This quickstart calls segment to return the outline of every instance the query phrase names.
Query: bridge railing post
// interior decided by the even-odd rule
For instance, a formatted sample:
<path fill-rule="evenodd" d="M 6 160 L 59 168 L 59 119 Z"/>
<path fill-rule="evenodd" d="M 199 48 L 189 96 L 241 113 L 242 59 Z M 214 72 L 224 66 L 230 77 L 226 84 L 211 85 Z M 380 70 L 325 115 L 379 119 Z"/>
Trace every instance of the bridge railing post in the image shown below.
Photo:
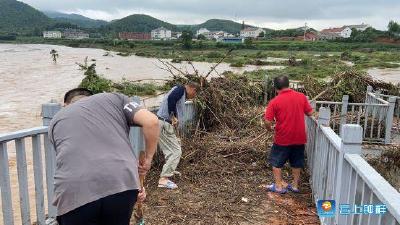
<path fill-rule="evenodd" d="M 340 122 L 339 135 L 342 131 L 342 129 L 345 124 L 346 124 L 347 120 L 347 114 L 349 101 L 349 97 L 348 95 L 344 95 L 342 98 L 342 106 L 340 118 Z"/>
<path fill-rule="evenodd" d="M 145 146 L 144 145 L 144 138 L 143 133 L 141 128 L 137 126 L 132 126 L 131 128 L 130 126 L 130 131 L 129 135 L 131 144 L 133 151 L 134 154 L 137 158 L 138 160 L 141 151 L 143 151 Z M 132 96 L 132 101 L 137 103 L 140 104 L 141 102 L 141 101 L 140 97 L 136 96 Z"/>
<path fill-rule="evenodd" d="M 389 103 L 389 105 L 386 117 L 385 126 L 385 144 L 390 144 L 391 142 L 391 133 L 393 125 L 393 121 L 395 106 L 397 98 L 395 97 L 390 97 L 388 101 Z"/>
<path fill-rule="evenodd" d="M 264 77 L 264 97 L 263 101 L 264 105 L 266 105 L 268 101 L 268 98 L 271 96 L 268 96 L 269 92 L 268 88 L 269 86 L 269 80 L 270 82 L 268 74 L 265 74 Z"/>
<path fill-rule="evenodd" d="M 349 193 L 353 193 L 351 189 L 356 187 L 349 187 L 350 179 L 352 171 L 350 164 L 344 162 L 344 158 L 345 154 L 361 154 L 363 134 L 363 129 L 360 125 L 352 124 L 347 124 L 342 127 L 341 136 L 341 147 L 339 153 L 337 169 L 336 183 L 335 188 L 335 199 L 338 205 L 342 203 L 345 204 L 352 204 L 349 202 L 347 202 L 347 197 Z M 339 212 L 336 215 L 336 224 L 345 224 L 345 222 L 338 221 L 346 217 L 339 217 Z M 351 179 L 355 179 L 353 176 Z"/>
<path fill-rule="evenodd" d="M 54 148 L 49 139 L 48 135 L 47 133 L 44 137 L 45 160 L 46 178 L 47 193 L 48 215 L 48 219 L 46 224 L 50 224 L 54 223 L 57 215 L 57 210 L 52 204 L 54 196 L 54 176 L 56 161 Z M 42 118 L 44 126 L 49 126 L 50 122 L 56 114 L 61 108 L 61 104 L 57 103 L 55 100 L 51 100 L 51 102 L 42 105 Z"/>
<path fill-rule="evenodd" d="M 320 180 L 322 164 L 324 163 L 321 159 L 323 156 L 323 151 L 327 149 L 320 149 L 323 145 L 323 141 L 324 141 L 322 132 L 320 130 L 320 126 L 329 126 L 330 116 L 330 111 L 328 108 L 322 107 L 319 110 L 318 119 L 316 127 L 313 146 L 315 147 L 309 151 L 311 155 L 308 155 L 309 159 L 307 160 L 311 160 L 311 166 L 310 170 L 312 174 L 311 175 L 313 195 L 316 196 L 319 190 L 319 188 L 318 188 L 321 184 L 321 178 Z"/>
<path fill-rule="evenodd" d="M 324 126 L 328 127 L 330 123 L 330 117 L 331 115 L 330 110 L 329 108 L 321 107 L 320 107 L 319 111 L 318 120 L 318 124 Z"/>
<path fill-rule="evenodd" d="M 47 126 L 51 123 L 50 122 L 55 115 L 61 108 L 61 104 L 56 102 L 55 100 L 51 100 L 50 103 L 42 104 L 42 114 L 41 112 L 43 122 L 43 126 Z"/>

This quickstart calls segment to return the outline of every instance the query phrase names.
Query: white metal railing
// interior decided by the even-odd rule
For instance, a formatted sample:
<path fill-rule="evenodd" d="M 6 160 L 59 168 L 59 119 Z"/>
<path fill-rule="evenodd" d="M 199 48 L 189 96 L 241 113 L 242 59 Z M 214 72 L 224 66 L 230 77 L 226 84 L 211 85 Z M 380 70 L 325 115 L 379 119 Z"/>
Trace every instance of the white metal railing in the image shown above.
<path fill-rule="evenodd" d="M 349 103 L 349 96 L 344 95 L 341 102 L 320 101 L 312 102 L 314 108 L 325 107 L 331 110 L 332 114 L 330 125 L 333 130 L 340 133 L 343 125 L 348 123 L 353 124 L 359 124 L 363 129 L 363 140 L 366 142 L 376 142 L 388 144 L 391 143 L 391 135 L 393 123 L 393 118 L 396 99 L 392 97 L 387 101 L 379 97 L 371 91 L 373 87 L 368 87 L 366 94 L 365 103 Z"/>
<path fill-rule="evenodd" d="M 2 205 L 3 225 L 11 225 L 18 224 L 16 219 L 20 219 L 22 225 L 31 225 L 33 219 L 31 214 L 36 213 L 35 221 L 37 225 L 41 225 L 56 224 L 55 218 L 57 214 L 56 209 L 52 204 L 54 192 L 55 151 L 48 138 L 48 126 L 51 120 L 54 116 L 61 108 L 60 104 L 52 102 L 42 106 L 43 126 L 0 135 L 0 184 Z M 138 157 L 140 151 L 144 149 L 144 140 L 141 128 L 137 127 L 131 127 L 130 137 L 133 153 Z M 195 110 L 193 102 L 186 102 L 184 116 L 180 122 L 183 135 L 187 133 L 187 128 L 193 125 L 195 114 Z M 11 184 L 10 176 L 10 159 L 7 147 L 11 144 L 15 145 L 18 184 Z M 27 168 L 29 162 L 26 157 L 27 151 L 27 145 L 30 154 L 31 151 L 33 155 L 33 175 Z M 29 186 L 34 185 L 35 189 L 34 199 L 30 198 Z M 25 144 L 25 139 L 32 139 L 32 148 L 28 145 Z M 19 193 L 12 193 L 12 186 L 18 186 Z M 35 201 L 35 211 L 31 212 L 30 202 Z M 34 183 L 28 185 L 28 180 L 34 176 Z M 17 216 L 15 209 L 19 203 L 20 212 Z M 133 101 L 140 102 L 140 98 L 134 97 Z M 45 163 L 41 162 L 44 154 Z M 18 199 L 19 201 L 13 201 L 13 199 Z M 43 170 L 45 168 L 45 175 Z"/>
<path fill-rule="evenodd" d="M 394 115 L 399 121 L 400 117 L 400 98 L 399 96 L 389 95 L 382 94 L 378 91 L 374 94 L 378 97 L 384 100 L 389 101 L 390 98 L 394 98 L 396 99 L 395 106 L 395 110 Z M 399 94 L 400 96 L 400 93 Z"/>
<path fill-rule="evenodd" d="M 13 205 L 10 179 L 9 164 L 9 160 L 7 146 L 9 144 L 15 144 L 16 158 L 18 177 L 18 184 L 20 204 L 21 218 L 22 224 L 31 224 L 31 216 L 30 203 L 28 188 L 28 179 L 33 174 L 28 174 L 26 152 L 27 154 L 25 140 L 31 137 L 33 160 L 33 171 L 35 191 L 35 208 L 37 224 L 45 224 L 46 217 L 45 206 L 45 194 L 47 199 L 47 206 L 48 210 L 47 215 L 54 218 L 56 213 L 55 209 L 52 205 L 53 187 L 53 182 L 54 152 L 48 138 L 46 126 L 29 129 L 7 134 L 0 135 L 0 184 L 2 203 L 3 221 L 5 225 L 10 225 L 14 224 L 14 220 Z M 45 163 L 46 173 L 44 177 L 42 157 L 44 152 L 45 158 Z M 46 180 L 47 192 L 45 193 L 44 184 L 44 179 Z"/>
<path fill-rule="evenodd" d="M 361 214 L 341 215 L 338 211 L 334 217 L 320 217 L 321 224 L 332 225 L 400 225 L 400 194 L 377 172 L 360 156 L 363 133 L 361 125 L 346 124 L 342 126 L 341 138 L 329 127 L 330 114 L 330 110 L 322 107 L 319 112 L 319 117 L 318 121 L 311 117 L 307 117 L 306 120 L 308 135 L 308 142 L 306 148 L 308 166 L 310 173 L 311 186 L 315 203 L 319 200 L 335 200 L 337 205 L 343 204 L 356 205 L 363 205 L 384 204 L 387 208 L 387 212 L 379 215 L 365 214 Z"/>

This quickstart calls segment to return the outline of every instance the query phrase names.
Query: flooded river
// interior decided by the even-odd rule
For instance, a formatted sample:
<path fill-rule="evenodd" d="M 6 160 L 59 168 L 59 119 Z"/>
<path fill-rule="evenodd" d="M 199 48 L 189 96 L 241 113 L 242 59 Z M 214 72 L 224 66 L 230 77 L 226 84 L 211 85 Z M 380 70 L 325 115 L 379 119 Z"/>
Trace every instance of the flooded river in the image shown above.
<path fill-rule="evenodd" d="M 107 78 L 118 81 L 124 77 L 131 80 L 144 79 L 160 79 L 169 77 L 171 75 L 166 71 L 161 69 L 162 64 L 156 60 L 158 59 L 133 56 L 126 57 L 118 56 L 115 52 L 111 52 L 111 56 L 103 56 L 106 52 L 100 49 L 72 48 L 63 46 L 45 45 L 22 45 L 0 44 L 0 133 L 8 132 L 30 127 L 41 125 L 40 110 L 40 105 L 53 99 L 61 101 L 64 93 L 68 90 L 77 86 L 83 78 L 83 73 L 75 63 L 82 63 L 87 56 L 90 64 L 92 59 L 96 60 L 98 74 L 103 74 Z M 249 71 L 259 69 L 271 69 L 282 68 L 278 66 L 269 66 L 265 67 L 249 66 L 241 68 L 234 68 L 225 63 L 217 67 L 217 73 L 221 73 L 228 70 L 238 72 Z M 213 64 L 200 62 L 194 64 L 201 74 L 207 73 Z M 59 55 L 57 63 L 53 63 L 49 52 L 53 49 L 57 50 Z M 184 63 L 175 65 L 185 71 L 193 71 L 192 67 Z"/>
<path fill-rule="evenodd" d="M 388 68 L 384 69 L 374 68 L 373 69 L 369 69 L 368 72 L 371 76 L 377 79 L 389 82 L 396 84 L 400 84 L 400 68 Z"/>
<path fill-rule="evenodd" d="M 130 80 L 147 79 L 162 79 L 170 77 L 170 73 L 160 68 L 162 65 L 157 59 L 134 56 L 122 57 L 113 52 L 108 56 L 104 56 L 106 51 L 99 49 L 73 48 L 63 46 L 45 45 L 26 45 L 0 44 L 0 134 L 42 125 L 42 120 L 40 114 L 42 104 L 54 99 L 60 103 L 65 92 L 77 86 L 83 78 L 83 73 L 75 63 L 83 63 L 87 56 L 89 63 L 96 62 L 98 73 L 115 81 L 120 81 L 123 77 Z M 14 218 L 15 224 L 22 224 L 20 215 L 17 171 L 15 145 L 10 141 L 7 145 L 8 149 Z M 33 170 L 31 141 L 28 137 L 26 142 L 29 195 L 32 221 L 35 221 L 35 195 L 33 177 Z M 260 69 L 278 69 L 282 66 L 248 66 L 241 68 L 231 68 L 229 64 L 223 63 L 217 67 L 216 72 L 212 72 L 214 76 L 228 70 L 240 73 Z M 206 74 L 214 64 L 197 62 L 193 64 L 200 74 Z M 193 72 L 193 67 L 185 63 L 173 64 L 183 71 Z M 53 63 L 50 52 L 53 48 L 60 54 L 57 63 Z M 147 107 L 151 106 L 152 101 L 145 101 Z M 0 211 L 0 225 L 2 225 L 2 211 Z M 156 101 L 161 100 L 160 96 Z M 0 200 L 0 208 L 2 208 Z"/>

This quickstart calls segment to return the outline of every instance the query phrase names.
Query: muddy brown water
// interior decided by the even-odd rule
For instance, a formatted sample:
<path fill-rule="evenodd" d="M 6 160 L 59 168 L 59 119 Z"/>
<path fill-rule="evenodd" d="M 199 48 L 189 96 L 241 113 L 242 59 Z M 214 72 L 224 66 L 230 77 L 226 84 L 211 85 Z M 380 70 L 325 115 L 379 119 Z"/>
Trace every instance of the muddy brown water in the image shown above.
<path fill-rule="evenodd" d="M 83 63 L 85 58 L 88 57 L 88 63 L 96 62 L 98 74 L 103 74 L 106 78 L 118 81 L 124 78 L 131 80 L 146 79 L 162 79 L 167 78 L 171 75 L 161 68 L 161 63 L 157 59 L 134 56 L 125 57 L 119 56 L 113 51 L 110 56 L 103 56 L 106 51 L 100 49 L 74 48 L 53 45 L 11 44 L 0 44 L 0 134 L 38 126 L 43 123 L 40 115 L 41 105 L 54 99 L 61 103 L 64 92 L 77 86 L 83 78 L 83 73 L 75 63 Z M 18 181 L 15 157 L 14 143 L 10 142 L 8 148 L 13 205 L 15 224 L 21 224 L 18 188 Z M 35 221 L 35 209 L 32 158 L 32 154 L 30 140 L 26 140 L 26 145 L 28 166 L 29 188 L 32 221 Z M 248 66 L 241 68 L 233 68 L 223 62 L 211 75 L 214 76 L 228 70 L 240 73 L 260 69 L 272 69 L 283 68 L 280 66 Z M 214 64 L 195 61 L 194 65 L 201 75 L 207 73 Z M 175 65 L 183 71 L 193 72 L 192 67 L 185 62 Z M 50 53 L 52 49 L 58 51 L 59 57 L 57 63 L 53 63 Z M 147 108 L 157 103 L 162 99 L 158 97 L 152 100 L 145 101 Z M 0 209 L 0 225 L 3 224 L 2 212 Z"/>
<path fill-rule="evenodd" d="M 388 82 L 390 82 L 396 84 L 400 84 L 400 68 L 387 68 L 383 69 L 377 68 L 372 68 L 367 71 L 368 73 L 369 74 L 376 79 L 382 80 Z"/>

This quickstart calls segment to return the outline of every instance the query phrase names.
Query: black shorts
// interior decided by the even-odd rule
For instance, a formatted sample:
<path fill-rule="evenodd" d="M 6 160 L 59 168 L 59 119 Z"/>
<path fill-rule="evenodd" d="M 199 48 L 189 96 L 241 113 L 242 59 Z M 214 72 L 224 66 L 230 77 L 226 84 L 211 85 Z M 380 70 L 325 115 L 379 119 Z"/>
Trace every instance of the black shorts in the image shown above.
<path fill-rule="evenodd" d="M 287 161 L 289 161 L 292 168 L 303 168 L 305 163 L 305 154 L 304 156 L 305 145 L 298 145 L 282 146 L 275 144 L 273 144 L 269 157 L 269 161 L 272 166 L 276 168 L 282 168 Z"/>
<path fill-rule="evenodd" d="M 58 224 L 61 225 L 129 225 L 134 206 L 137 200 L 138 190 L 130 190 L 127 191 L 108 196 L 106 197 L 87 204 L 76 209 L 63 215 L 57 217 Z"/>

